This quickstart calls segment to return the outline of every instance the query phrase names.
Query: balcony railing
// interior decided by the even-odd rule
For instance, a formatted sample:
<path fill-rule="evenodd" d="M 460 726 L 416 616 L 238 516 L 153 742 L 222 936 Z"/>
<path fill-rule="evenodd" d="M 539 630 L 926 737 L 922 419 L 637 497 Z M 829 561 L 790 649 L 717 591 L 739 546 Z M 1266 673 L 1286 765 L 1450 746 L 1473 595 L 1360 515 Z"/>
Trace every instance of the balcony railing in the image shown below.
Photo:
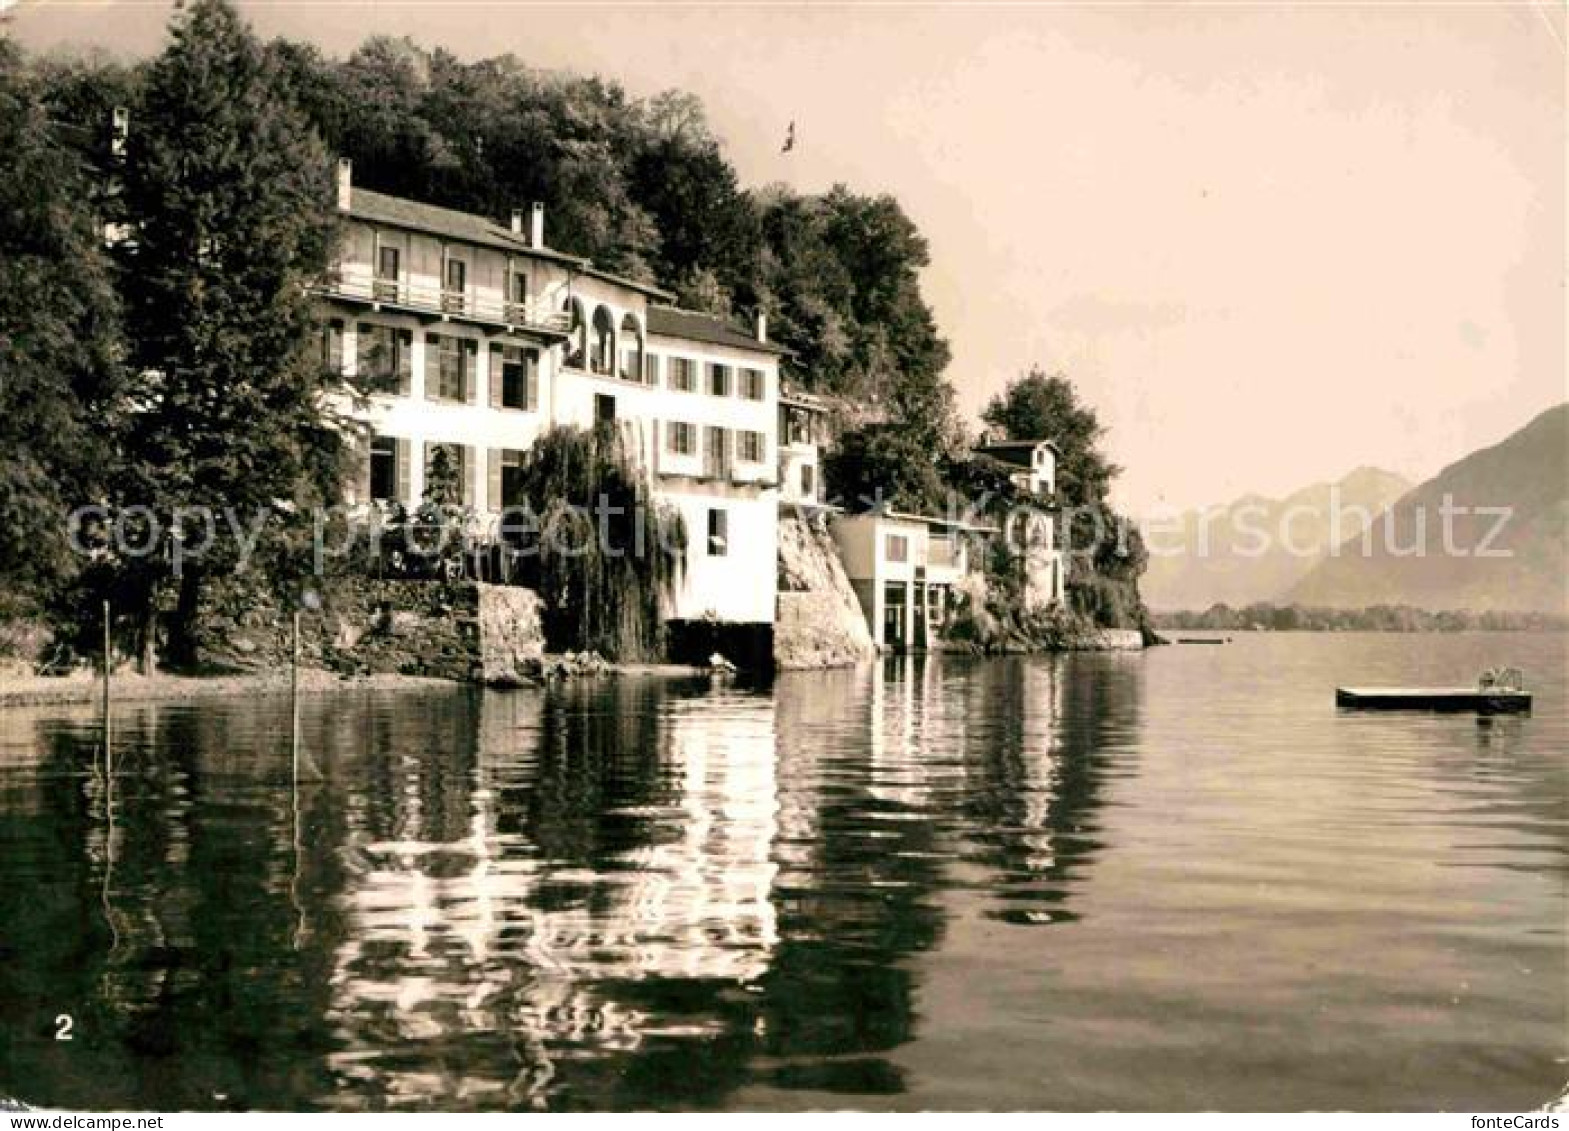
<path fill-rule="evenodd" d="M 928 541 L 927 568 L 951 570 L 959 568 L 961 564 L 961 554 L 956 542 L 948 538 L 933 538 Z"/>
<path fill-rule="evenodd" d="M 436 285 L 415 284 L 405 279 L 395 280 L 371 277 L 368 272 L 348 270 L 327 277 L 317 289 L 333 297 L 399 306 L 413 311 L 565 334 L 570 329 L 567 313 L 550 309 L 544 302 L 513 302 L 479 295 L 471 290 L 455 291 Z"/>

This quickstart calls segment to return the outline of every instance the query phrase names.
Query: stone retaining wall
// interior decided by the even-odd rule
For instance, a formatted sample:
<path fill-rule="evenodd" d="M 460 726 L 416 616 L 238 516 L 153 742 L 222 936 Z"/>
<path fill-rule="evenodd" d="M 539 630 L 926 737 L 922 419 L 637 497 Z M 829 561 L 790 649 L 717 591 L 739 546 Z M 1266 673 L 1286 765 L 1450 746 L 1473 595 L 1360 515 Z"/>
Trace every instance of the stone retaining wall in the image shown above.
<path fill-rule="evenodd" d="M 349 674 L 395 674 L 491 682 L 512 681 L 536 668 L 544 650 L 538 598 L 531 590 L 462 582 L 355 579 L 334 580 L 320 586 L 321 608 L 301 613 L 301 656 L 303 663 Z M 242 578 L 225 578 L 207 585 L 198 619 L 198 655 L 203 664 L 247 670 L 287 665 L 292 655 L 290 613 L 271 594 Z"/>
<path fill-rule="evenodd" d="M 779 669 L 823 668 L 850 665 L 875 658 L 876 650 L 860 604 L 828 532 L 801 516 L 781 516 L 778 528 L 778 588 L 774 634 L 774 661 Z"/>

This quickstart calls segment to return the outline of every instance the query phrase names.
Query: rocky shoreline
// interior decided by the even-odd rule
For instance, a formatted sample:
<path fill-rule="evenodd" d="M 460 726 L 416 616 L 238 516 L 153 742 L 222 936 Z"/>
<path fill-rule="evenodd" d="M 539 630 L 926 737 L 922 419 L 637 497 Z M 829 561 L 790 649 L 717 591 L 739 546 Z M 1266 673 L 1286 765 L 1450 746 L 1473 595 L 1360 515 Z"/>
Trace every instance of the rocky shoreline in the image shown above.
<path fill-rule="evenodd" d="M 287 669 L 206 675 L 118 673 L 113 678 L 110 691 L 115 702 L 175 701 L 246 695 L 288 695 L 293 684 Z M 61 676 L 0 676 L 0 708 L 40 706 L 96 705 L 102 697 L 102 682 L 97 675 L 84 671 Z M 705 668 L 670 664 L 611 664 L 597 657 L 545 656 L 536 675 L 490 685 L 502 689 L 535 686 L 566 678 L 632 676 L 687 678 L 710 674 Z M 312 667 L 300 668 L 300 693 L 314 696 L 344 692 L 427 690 L 485 686 L 472 681 L 397 673 L 345 674 Z"/>

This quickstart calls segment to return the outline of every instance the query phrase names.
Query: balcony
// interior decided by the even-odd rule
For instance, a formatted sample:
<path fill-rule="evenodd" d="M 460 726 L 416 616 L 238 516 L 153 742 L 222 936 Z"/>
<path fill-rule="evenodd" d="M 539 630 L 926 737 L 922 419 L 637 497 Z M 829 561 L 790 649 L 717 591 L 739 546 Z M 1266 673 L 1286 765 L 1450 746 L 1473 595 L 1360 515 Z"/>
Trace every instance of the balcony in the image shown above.
<path fill-rule="evenodd" d="M 949 538 L 933 537 L 928 543 L 927 566 L 931 569 L 953 570 L 960 568 L 961 556 L 956 543 Z"/>
<path fill-rule="evenodd" d="M 455 319 L 513 330 L 519 329 L 565 337 L 569 330 L 569 317 L 563 312 L 552 310 L 543 302 L 512 302 L 477 295 L 471 290 L 459 291 L 449 290 L 437 284 L 415 284 L 405 279 L 396 280 L 375 278 L 366 270 L 347 267 L 323 280 L 314 290 L 327 297 L 379 307 L 390 307 L 431 319 Z"/>

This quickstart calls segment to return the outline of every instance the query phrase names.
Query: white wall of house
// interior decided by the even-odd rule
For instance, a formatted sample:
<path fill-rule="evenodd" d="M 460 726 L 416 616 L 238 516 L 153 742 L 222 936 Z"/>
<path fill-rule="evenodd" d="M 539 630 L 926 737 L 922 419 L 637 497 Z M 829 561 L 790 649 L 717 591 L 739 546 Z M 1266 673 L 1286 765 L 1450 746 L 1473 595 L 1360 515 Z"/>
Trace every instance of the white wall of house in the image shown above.
<path fill-rule="evenodd" d="M 658 493 L 660 502 L 680 509 L 688 536 L 687 566 L 670 615 L 677 619 L 700 619 L 710 615 L 726 621 L 769 624 L 774 620 L 777 570 L 777 507 L 773 500 L 740 495 L 724 495 L 702 489 L 701 484 L 692 484 L 692 490 L 666 488 Z M 708 545 L 709 513 L 716 509 L 724 512 L 726 533 L 722 554 Z"/>
<path fill-rule="evenodd" d="M 656 499 L 680 509 L 689 535 L 687 565 L 671 616 L 768 623 L 774 619 L 777 568 L 778 370 L 775 352 L 648 334 L 645 290 L 559 263 L 351 220 L 336 290 L 326 297 L 344 375 L 359 384 L 360 326 L 384 326 L 405 335 L 408 357 L 402 382 L 361 402 L 340 395 L 335 406 L 366 421 L 374 434 L 400 445 L 396 500 L 415 507 L 425 494 L 425 463 L 434 444 L 458 445 L 464 452 L 464 500 L 482 513 L 500 510 L 494 453 L 527 451 L 552 424 L 593 427 L 603 398 L 610 398 L 620 427 L 652 481 Z M 507 324 L 502 316 L 509 272 L 528 269 L 530 298 L 549 312 L 575 311 L 581 320 L 579 331 L 569 342 Z M 534 352 L 532 408 L 497 407 L 490 391 L 502 376 L 492 344 Z M 373 304 L 376 255 L 378 246 L 399 247 L 398 300 Z M 443 336 L 458 339 L 465 375 L 461 398 L 439 396 L 441 341 Z M 441 317 L 443 264 L 457 258 L 466 262 L 464 312 Z M 611 354 L 594 370 L 595 312 L 602 308 L 612 332 Z M 671 387 L 672 357 L 686 358 L 694 369 L 691 392 Z M 711 390 L 710 367 L 728 367 L 728 390 L 721 396 Z M 724 538 L 710 546 L 710 513 L 722 511 Z M 675 450 L 672 425 L 685 425 L 690 451 Z M 761 388 L 749 388 L 743 370 L 760 372 Z M 362 472 L 352 493 L 364 495 L 370 480 Z"/>

